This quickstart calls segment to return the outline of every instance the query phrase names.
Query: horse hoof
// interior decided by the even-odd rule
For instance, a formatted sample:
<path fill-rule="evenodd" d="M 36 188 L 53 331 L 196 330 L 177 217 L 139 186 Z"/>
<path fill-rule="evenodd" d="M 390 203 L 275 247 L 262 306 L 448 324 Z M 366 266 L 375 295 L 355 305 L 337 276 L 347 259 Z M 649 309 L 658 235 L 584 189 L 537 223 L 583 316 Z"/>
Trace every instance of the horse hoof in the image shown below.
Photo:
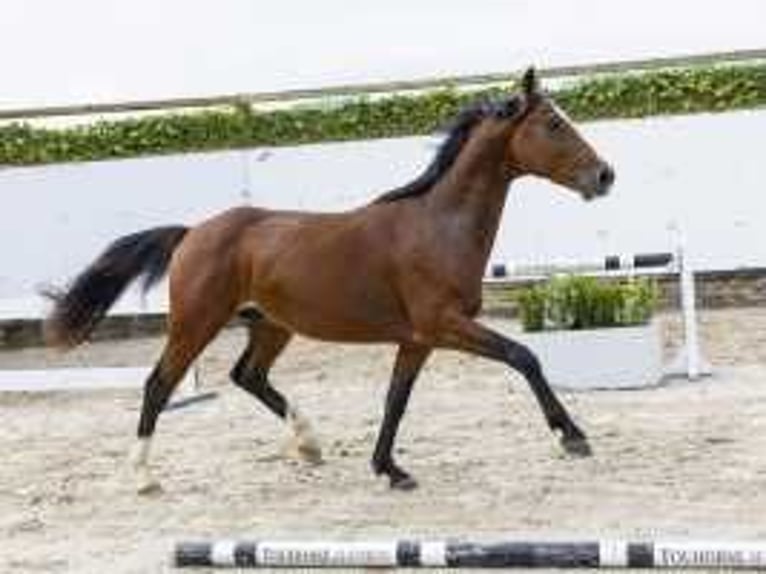
<path fill-rule="evenodd" d="M 561 445 L 567 454 L 577 457 L 587 457 L 592 456 L 593 452 L 587 439 L 583 437 L 576 437 L 572 438 L 561 438 Z"/>
<path fill-rule="evenodd" d="M 148 480 L 142 480 L 138 482 L 136 489 L 137 494 L 143 496 L 148 496 L 161 493 L 163 489 L 160 483 L 152 478 Z"/>
<path fill-rule="evenodd" d="M 133 467 L 133 480 L 137 494 L 142 495 L 147 495 L 156 494 L 162 491 L 162 488 L 159 482 L 155 479 L 148 466 L 144 464 L 138 464 Z"/>
<path fill-rule="evenodd" d="M 282 450 L 282 454 L 285 458 L 297 460 L 315 465 L 319 465 L 324 462 L 321 448 L 317 442 L 313 441 L 299 441 L 292 437 L 285 445 Z"/>
<path fill-rule="evenodd" d="M 321 449 L 317 444 L 301 444 L 296 448 L 297 455 L 300 460 L 316 465 L 320 465 L 324 462 Z"/>
<path fill-rule="evenodd" d="M 401 476 L 403 477 L 390 478 L 390 486 L 392 490 L 409 491 L 415 490 L 418 486 L 417 481 L 413 478 L 409 476 Z"/>

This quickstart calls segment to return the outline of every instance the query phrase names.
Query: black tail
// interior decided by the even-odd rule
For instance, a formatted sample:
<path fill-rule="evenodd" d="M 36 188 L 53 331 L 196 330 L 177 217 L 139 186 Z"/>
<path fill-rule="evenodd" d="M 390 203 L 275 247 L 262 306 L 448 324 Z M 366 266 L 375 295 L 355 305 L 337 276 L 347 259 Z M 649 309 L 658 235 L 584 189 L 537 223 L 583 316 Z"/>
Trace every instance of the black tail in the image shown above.
<path fill-rule="evenodd" d="M 115 241 L 63 291 L 51 290 L 43 294 L 54 301 L 54 307 L 46 322 L 45 329 L 46 341 L 53 346 L 74 347 L 84 341 L 132 281 L 143 276 L 142 289 L 145 293 L 166 274 L 172 254 L 189 229 L 180 225 L 155 228 L 125 236 Z"/>

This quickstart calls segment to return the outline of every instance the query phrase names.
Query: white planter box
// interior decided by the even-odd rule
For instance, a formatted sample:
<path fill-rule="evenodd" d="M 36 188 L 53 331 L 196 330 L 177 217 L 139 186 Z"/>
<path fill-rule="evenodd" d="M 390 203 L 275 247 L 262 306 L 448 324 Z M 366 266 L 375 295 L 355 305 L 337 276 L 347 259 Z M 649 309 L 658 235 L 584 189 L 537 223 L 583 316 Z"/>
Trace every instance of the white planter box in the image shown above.
<path fill-rule="evenodd" d="M 536 333 L 524 333 L 518 338 L 536 352 L 542 364 L 543 370 L 552 386 L 569 389 L 600 389 L 639 388 L 658 384 L 662 376 L 661 344 L 658 325 L 654 322 L 644 326 L 611 328 L 576 331 L 551 331 Z"/>

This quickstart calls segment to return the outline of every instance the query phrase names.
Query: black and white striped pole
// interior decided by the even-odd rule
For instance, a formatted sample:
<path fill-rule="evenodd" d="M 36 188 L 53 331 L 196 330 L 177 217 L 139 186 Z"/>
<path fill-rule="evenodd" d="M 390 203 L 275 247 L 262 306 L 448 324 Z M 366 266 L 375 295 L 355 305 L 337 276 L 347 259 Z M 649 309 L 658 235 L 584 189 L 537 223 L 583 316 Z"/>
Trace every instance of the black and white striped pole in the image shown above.
<path fill-rule="evenodd" d="M 402 540 L 373 542 L 271 541 L 181 542 L 175 548 L 175 566 L 180 567 L 262 568 L 412 568 L 664 568 L 680 569 L 689 568 L 766 570 L 766 543 L 750 542 L 633 542 L 614 540 L 583 542 L 536 542 L 512 541 L 489 543 Z"/>
<path fill-rule="evenodd" d="M 664 268 L 670 270 L 675 260 L 674 253 L 664 252 L 662 253 L 649 253 L 629 255 L 610 255 L 602 258 L 590 260 L 567 261 L 555 263 L 510 265 L 503 263 L 494 263 L 490 270 L 490 279 L 506 279 L 522 277 L 542 277 L 560 273 L 592 273 L 639 270 Z"/>

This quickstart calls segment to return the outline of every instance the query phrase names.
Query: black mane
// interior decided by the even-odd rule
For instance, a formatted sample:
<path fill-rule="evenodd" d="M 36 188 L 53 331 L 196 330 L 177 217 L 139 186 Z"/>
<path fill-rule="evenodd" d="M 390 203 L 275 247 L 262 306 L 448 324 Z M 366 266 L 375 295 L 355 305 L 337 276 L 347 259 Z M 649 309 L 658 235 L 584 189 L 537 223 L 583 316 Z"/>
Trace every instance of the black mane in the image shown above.
<path fill-rule="evenodd" d="M 468 139 L 473 128 L 484 118 L 491 114 L 497 112 L 489 102 L 478 102 L 463 109 L 446 128 L 447 136 L 440 145 L 434 158 L 425 170 L 416 179 L 405 185 L 387 192 L 375 199 L 373 203 L 389 203 L 402 199 L 421 196 L 429 191 L 433 186 L 449 169 L 454 163 Z"/>

